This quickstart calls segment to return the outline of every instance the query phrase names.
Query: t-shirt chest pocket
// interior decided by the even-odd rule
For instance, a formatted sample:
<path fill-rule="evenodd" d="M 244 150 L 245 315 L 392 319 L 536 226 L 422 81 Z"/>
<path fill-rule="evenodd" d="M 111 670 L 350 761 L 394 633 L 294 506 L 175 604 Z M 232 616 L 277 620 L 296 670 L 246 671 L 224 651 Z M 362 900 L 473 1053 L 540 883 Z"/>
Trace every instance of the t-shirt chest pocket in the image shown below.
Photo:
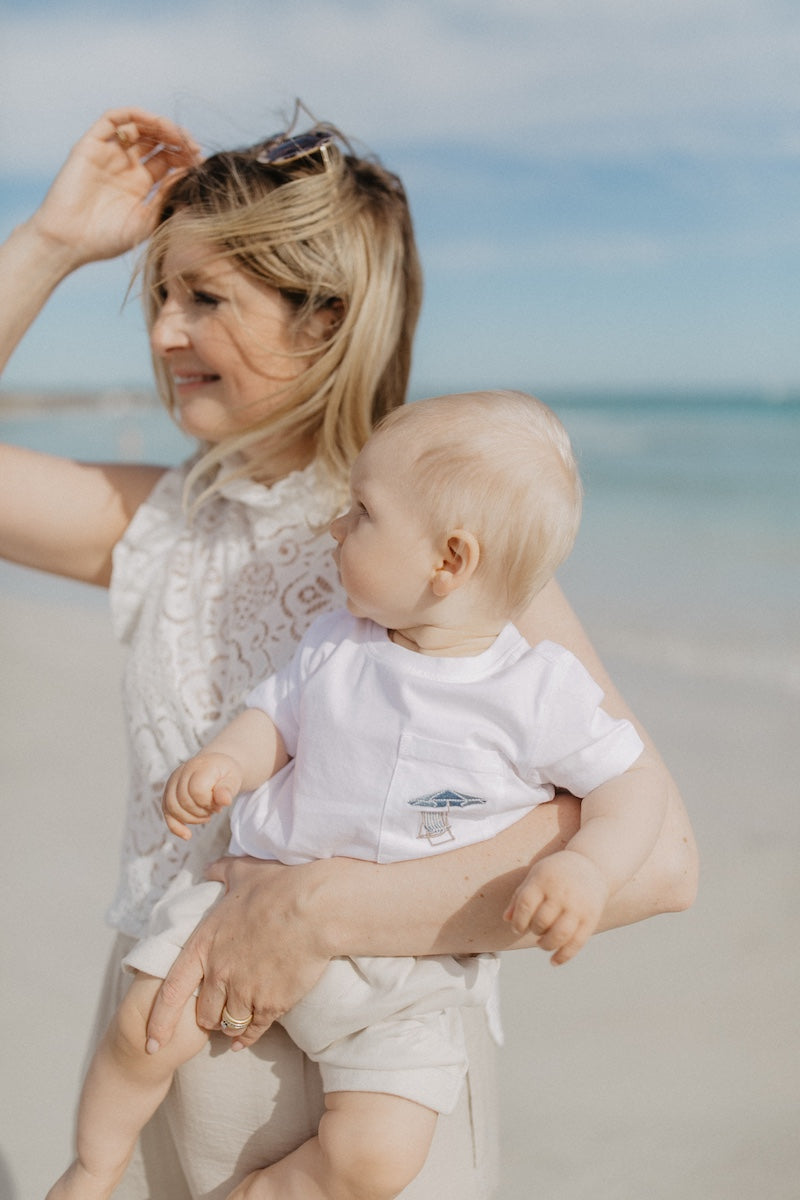
<path fill-rule="evenodd" d="M 509 766 L 499 751 L 459 745 L 422 737 L 412 733 L 403 733 L 400 737 L 396 763 L 389 787 L 385 812 L 388 823 L 408 836 L 428 842 L 430 847 L 454 848 L 461 842 L 472 842 L 483 836 L 477 832 L 475 825 L 493 818 L 504 799 Z M 422 844 L 417 852 L 425 852 Z M 459 826 L 464 836 L 459 838 Z"/>

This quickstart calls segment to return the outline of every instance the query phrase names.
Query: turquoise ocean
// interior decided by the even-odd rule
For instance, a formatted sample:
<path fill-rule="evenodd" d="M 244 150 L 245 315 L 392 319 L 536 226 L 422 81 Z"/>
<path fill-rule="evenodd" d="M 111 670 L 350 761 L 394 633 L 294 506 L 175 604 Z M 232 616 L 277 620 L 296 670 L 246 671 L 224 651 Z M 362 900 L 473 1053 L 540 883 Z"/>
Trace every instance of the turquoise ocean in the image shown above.
<path fill-rule="evenodd" d="M 579 457 L 586 490 L 583 522 L 576 549 L 560 575 L 567 593 L 603 652 L 641 668 L 668 669 L 727 683 L 754 681 L 798 697 L 800 684 L 800 393 L 664 391 L 633 393 L 542 391 L 537 393 L 558 412 L 567 427 Z M 0 411 L 0 438 L 33 448 L 88 459 L 116 459 L 177 463 L 193 449 L 158 406 L 123 392 L 51 404 L 39 397 L 31 410 Z M 92 590 L 3 565 L 0 590 L 89 604 L 103 601 Z"/>

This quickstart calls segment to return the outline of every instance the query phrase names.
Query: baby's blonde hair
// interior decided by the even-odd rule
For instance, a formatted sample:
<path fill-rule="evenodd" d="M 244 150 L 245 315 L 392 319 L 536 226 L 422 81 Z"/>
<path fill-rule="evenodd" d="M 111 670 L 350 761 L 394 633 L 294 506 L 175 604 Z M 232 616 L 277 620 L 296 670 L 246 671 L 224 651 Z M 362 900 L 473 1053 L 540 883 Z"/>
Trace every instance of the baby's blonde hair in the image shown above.
<path fill-rule="evenodd" d="M 344 489 L 350 467 L 376 422 L 404 401 L 411 364 L 412 343 L 422 298 L 422 278 L 407 198 L 399 178 L 373 158 L 358 156 L 334 126 L 316 125 L 334 138 L 325 149 L 325 166 L 311 156 L 282 167 L 258 161 L 264 144 L 215 154 L 177 179 L 166 192 L 157 228 L 148 247 L 143 270 L 148 327 L 152 327 L 164 300 L 163 264 L 174 218 L 180 219 L 180 227 L 262 283 L 279 290 L 295 311 L 298 331 L 316 312 L 327 307 L 335 314 L 331 332 L 311 362 L 287 387 L 283 404 L 251 430 L 208 450 L 193 475 L 213 480 L 216 466 L 234 451 L 270 438 L 313 440 L 317 460 Z M 156 357 L 154 366 L 161 397 L 172 412 L 175 406 L 170 376 Z M 248 470 L 258 476 L 258 464 L 251 464 Z"/>
<path fill-rule="evenodd" d="M 411 403 L 387 416 L 375 433 L 404 438 L 404 450 L 410 450 L 409 469 L 413 497 L 435 537 L 462 528 L 476 535 L 482 553 L 475 577 L 509 617 L 522 611 L 570 553 L 579 527 L 582 503 L 582 486 L 568 434 L 558 417 L 543 402 L 522 392 L 499 390 L 438 397 Z"/>

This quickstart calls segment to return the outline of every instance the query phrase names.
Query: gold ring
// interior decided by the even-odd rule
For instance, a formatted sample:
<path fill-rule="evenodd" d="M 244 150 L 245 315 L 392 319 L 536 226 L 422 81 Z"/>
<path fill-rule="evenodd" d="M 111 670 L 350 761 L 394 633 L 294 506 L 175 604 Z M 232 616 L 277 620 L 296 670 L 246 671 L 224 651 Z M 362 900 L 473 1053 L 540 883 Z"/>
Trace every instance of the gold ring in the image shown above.
<path fill-rule="evenodd" d="M 240 1032 L 247 1028 L 252 1021 L 254 1014 L 251 1012 L 249 1016 L 244 1019 L 237 1019 L 232 1017 L 224 1005 L 220 1024 L 221 1028 Z"/>
<path fill-rule="evenodd" d="M 115 127 L 115 135 L 122 148 L 126 150 L 130 148 L 132 141 L 131 137 L 123 128 Z"/>

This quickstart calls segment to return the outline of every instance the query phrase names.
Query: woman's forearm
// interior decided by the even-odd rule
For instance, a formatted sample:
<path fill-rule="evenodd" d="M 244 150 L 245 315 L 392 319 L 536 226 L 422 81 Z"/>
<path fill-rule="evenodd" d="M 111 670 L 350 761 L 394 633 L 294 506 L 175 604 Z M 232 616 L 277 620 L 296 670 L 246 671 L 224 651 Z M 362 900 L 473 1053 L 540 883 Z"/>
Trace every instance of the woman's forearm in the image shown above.
<path fill-rule="evenodd" d="M 520 939 L 502 917 L 512 895 L 535 860 L 564 847 L 579 827 L 580 805 L 574 798 L 564 795 L 540 807 L 492 840 L 432 858 L 383 866 L 337 858 L 321 864 L 312 906 L 318 914 L 325 943 L 332 955 L 400 955 L 461 954 L 529 947 L 538 943 L 531 933 Z M 696 855 L 691 829 L 676 789 L 672 788 L 665 823 L 653 853 L 637 874 L 610 899 L 599 928 L 603 930 L 637 922 L 660 913 L 683 910 L 693 902 L 696 888 Z"/>
<path fill-rule="evenodd" d="M 532 938 L 520 939 L 501 917 L 516 887 L 521 882 L 538 850 L 546 854 L 562 848 L 579 825 L 579 810 L 576 802 L 568 798 L 540 807 L 492 840 L 432 857 L 382 866 L 350 859 L 332 859 L 318 865 L 320 885 L 313 905 L 320 909 L 326 947 L 332 955 L 418 956 L 443 953 L 466 954 L 535 944 Z"/>
<path fill-rule="evenodd" d="M 198 989 L 197 1020 L 209 1029 L 218 1027 L 223 1002 L 234 1012 L 254 1011 L 254 1019 L 241 1041 L 251 1045 L 271 1023 L 310 990 L 331 958 L 344 955 L 419 956 L 443 953 L 465 954 L 533 946 L 552 951 L 546 938 L 517 937 L 502 916 L 516 887 L 521 883 L 533 859 L 562 848 L 579 827 L 579 803 L 572 797 L 562 796 L 534 811 L 493 840 L 428 859 L 383 866 L 352 859 L 330 859 L 294 867 L 229 857 L 213 865 L 208 876 L 224 883 L 227 891 L 194 932 L 169 973 L 151 1014 L 147 1035 L 166 1046 L 188 999 Z M 655 850 L 636 877 L 617 892 L 601 920 L 600 929 L 631 923 L 655 914 L 687 908 L 694 898 L 697 861 L 688 820 L 675 792 Z"/>
<path fill-rule="evenodd" d="M 71 271 L 74 265 L 67 249 L 58 247 L 39 234 L 29 221 L 13 231 L 7 240 L 0 248 L 0 372 L 4 368 L 12 354 L 56 287 Z"/>

